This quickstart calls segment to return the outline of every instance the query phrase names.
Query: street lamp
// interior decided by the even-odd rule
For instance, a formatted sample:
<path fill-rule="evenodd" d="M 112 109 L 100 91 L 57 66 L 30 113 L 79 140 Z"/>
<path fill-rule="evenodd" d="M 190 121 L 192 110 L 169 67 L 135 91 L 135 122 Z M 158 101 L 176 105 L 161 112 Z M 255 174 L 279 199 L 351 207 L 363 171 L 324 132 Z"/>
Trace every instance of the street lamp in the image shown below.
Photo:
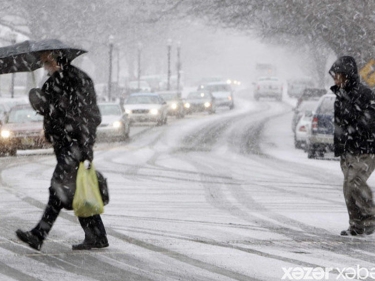
<path fill-rule="evenodd" d="M 109 42 L 109 69 L 108 92 L 108 100 L 111 101 L 111 97 L 112 83 L 112 62 L 113 44 L 114 39 L 113 35 L 110 35 L 108 40 Z"/>
<path fill-rule="evenodd" d="M 14 98 L 14 95 L 15 73 L 12 73 L 11 76 L 11 98 Z M 9 35 L 10 40 L 11 44 L 15 44 L 16 42 L 17 34 L 12 32 Z"/>
<path fill-rule="evenodd" d="M 171 72 L 171 66 L 170 68 L 171 61 L 171 50 L 172 40 L 170 39 L 168 39 L 167 46 L 167 50 L 168 50 L 167 54 L 168 58 L 168 64 L 167 81 L 167 89 L 169 92 L 170 88 L 170 84 Z"/>
<path fill-rule="evenodd" d="M 142 43 L 138 42 L 137 57 L 138 71 L 137 75 L 138 87 L 138 91 L 140 88 L 141 70 L 141 55 Z"/>
<path fill-rule="evenodd" d="M 14 98 L 14 83 L 15 73 L 12 73 L 11 81 L 10 86 L 10 97 L 13 98 Z M 9 35 L 10 39 L 10 42 L 13 44 L 11 45 L 16 44 L 17 36 L 17 34 L 13 32 L 12 31 Z"/>
<path fill-rule="evenodd" d="M 181 76 L 180 78 L 181 72 L 180 74 L 181 68 L 181 60 L 180 55 L 181 47 L 181 43 L 182 42 L 178 41 L 177 46 L 177 91 L 181 90 L 180 89 L 180 80 Z"/>

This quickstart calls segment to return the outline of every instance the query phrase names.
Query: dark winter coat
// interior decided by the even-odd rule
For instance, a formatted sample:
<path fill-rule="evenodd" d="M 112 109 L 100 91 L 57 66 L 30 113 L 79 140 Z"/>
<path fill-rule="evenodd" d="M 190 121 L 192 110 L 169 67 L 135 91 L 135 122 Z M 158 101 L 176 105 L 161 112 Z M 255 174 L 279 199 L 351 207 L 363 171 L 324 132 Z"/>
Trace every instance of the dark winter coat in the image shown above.
<path fill-rule="evenodd" d="M 53 144 L 55 151 L 63 147 L 67 147 L 71 145 L 72 141 L 77 141 L 82 154 L 82 160 L 88 159 L 92 161 L 93 155 L 92 149 L 96 138 L 96 128 L 101 122 L 101 117 L 99 109 L 96 102 L 96 95 L 93 82 L 87 74 L 72 65 L 67 65 L 60 71 L 55 72 L 44 84 L 42 89 L 49 104 L 49 111 L 44 114 L 44 123 L 45 137 Z"/>
<path fill-rule="evenodd" d="M 355 155 L 366 154 L 375 154 L 375 95 L 371 89 L 360 83 L 356 62 L 353 57 L 347 56 L 339 58 L 332 66 L 329 72 L 332 76 L 335 73 L 341 73 L 345 75 L 348 81 L 342 90 L 337 85 L 330 88 L 336 96 L 334 107 L 334 122 L 335 126 L 334 137 L 334 142 L 335 156 L 340 156 L 346 153 Z"/>
<path fill-rule="evenodd" d="M 62 70 L 56 72 L 43 84 L 42 91 L 49 105 L 48 111 L 43 112 L 44 120 L 44 130 L 46 139 L 52 143 L 57 160 L 57 164 L 51 180 L 51 188 L 57 195 L 67 209 L 71 209 L 72 200 L 74 195 L 77 170 L 80 161 L 88 160 L 93 161 L 93 146 L 95 142 L 97 126 L 101 123 L 101 115 L 96 100 L 96 95 L 93 82 L 87 74 L 72 65 L 65 65 Z"/>

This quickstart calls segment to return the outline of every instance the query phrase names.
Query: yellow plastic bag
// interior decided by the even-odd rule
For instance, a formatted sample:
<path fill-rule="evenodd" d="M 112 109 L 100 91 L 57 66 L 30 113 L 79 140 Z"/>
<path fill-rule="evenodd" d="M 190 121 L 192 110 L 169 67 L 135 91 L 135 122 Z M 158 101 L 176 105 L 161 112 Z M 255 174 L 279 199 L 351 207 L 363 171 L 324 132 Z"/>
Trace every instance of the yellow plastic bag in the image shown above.
<path fill-rule="evenodd" d="M 73 206 L 74 214 L 78 217 L 88 217 L 99 214 L 103 213 L 104 207 L 102 199 L 100 194 L 98 180 L 93 163 L 91 163 L 91 169 L 86 169 L 83 162 L 81 162 L 77 174 L 76 185 L 76 189 L 75 194 L 73 200 Z"/>

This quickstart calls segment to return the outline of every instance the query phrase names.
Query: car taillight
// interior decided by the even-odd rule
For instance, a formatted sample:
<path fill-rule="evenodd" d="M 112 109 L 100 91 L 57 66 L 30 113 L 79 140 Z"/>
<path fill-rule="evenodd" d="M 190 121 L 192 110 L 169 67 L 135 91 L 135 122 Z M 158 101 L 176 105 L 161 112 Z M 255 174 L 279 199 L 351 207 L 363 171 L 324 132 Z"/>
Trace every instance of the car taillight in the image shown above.
<path fill-rule="evenodd" d="M 316 116 L 314 116 L 312 120 L 312 124 L 311 125 L 312 131 L 317 131 L 318 129 L 318 117 Z"/>
<path fill-rule="evenodd" d="M 260 86 L 258 84 L 257 89 L 258 90 L 260 90 Z"/>
<path fill-rule="evenodd" d="M 306 132 L 306 127 L 304 126 L 300 126 L 299 129 L 300 132 Z"/>

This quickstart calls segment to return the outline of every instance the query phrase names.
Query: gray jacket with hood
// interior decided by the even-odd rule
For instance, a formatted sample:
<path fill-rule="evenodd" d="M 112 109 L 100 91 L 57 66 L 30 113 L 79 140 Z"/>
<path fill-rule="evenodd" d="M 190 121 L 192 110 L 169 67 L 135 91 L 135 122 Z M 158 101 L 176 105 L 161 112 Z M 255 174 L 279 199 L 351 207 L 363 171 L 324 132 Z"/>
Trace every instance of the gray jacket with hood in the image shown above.
<path fill-rule="evenodd" d="M 342 90 L 337 85 L 330 88 L 336 96 L 334 107 L 334 123 L 335 127 L 334 136 L 334 140 L 335 156 L 343 156 L 346 152 L 354 155 L 369 154 L 375 154 L 375 95 L 371 89 L 361 83 L 360 80 L 356 63 L 353 57 L 347 56 L 342 56 L 332 66 L 329 72 L 332 76 L 335 73 L 341 73 L 345 75 L 347 79 L 345 86 Z"/>

